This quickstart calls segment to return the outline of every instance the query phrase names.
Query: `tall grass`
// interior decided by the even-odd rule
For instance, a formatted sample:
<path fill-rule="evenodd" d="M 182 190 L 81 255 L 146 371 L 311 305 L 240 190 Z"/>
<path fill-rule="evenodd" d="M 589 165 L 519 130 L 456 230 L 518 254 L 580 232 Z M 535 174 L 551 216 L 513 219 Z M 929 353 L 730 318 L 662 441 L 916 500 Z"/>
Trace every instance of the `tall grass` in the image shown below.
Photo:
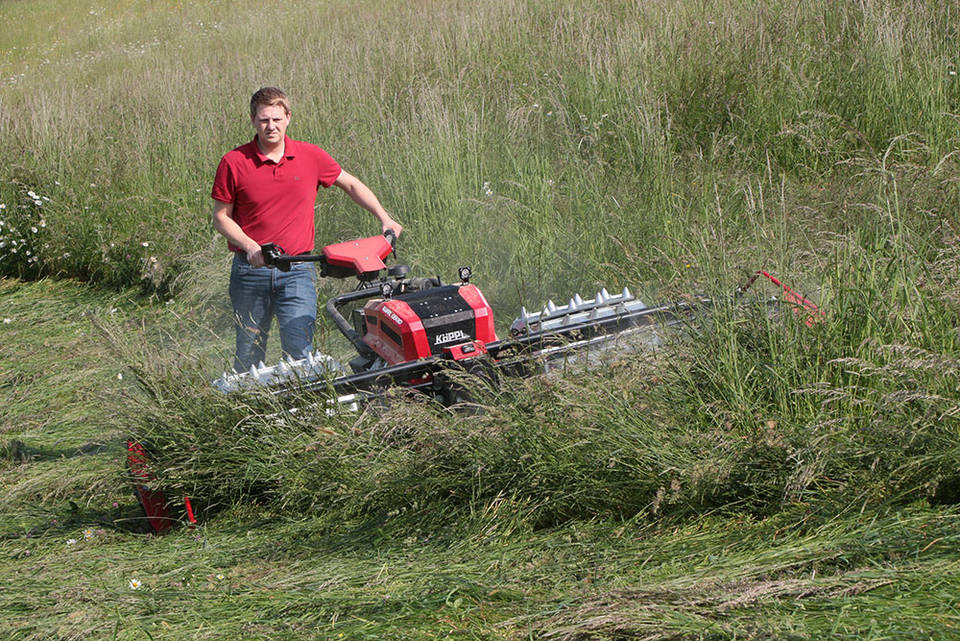
<path fill-rule="evenodd" d="M 37 213 L 23 197 L 29 188 L 45 195 L 46 236 L 34 249 L 36 264 L 6 255 L 0 266 L 8 274 L 63 274 L 115 284 L 166 288 L 199 261 L 212 261 L 222 248 L 209 245 L 209 183 L 219 154 L 250 138 L 244 104 L 252 90 L 267 82 L 285 86 L 295 99 L 292 134 L 321 144 L 371 185 L 408 229 L 403 255 L 417 266 L 442 273 L 468 261 L 502 285 L 491 298 L 506 306 L 604 282 L 639 279 L 653 285 L 680 277 L 689 286 L 685 265 L 703 263 L 701 242 L 735 244 L 756 259 L 789 246 L 794 253 L 822 249 L 810 233 L 849 225 L 847 210 L 833 191 L 855 180 L 859 164 L 909 163 L 932 169 L 956 144 L 954 108 L 958 101 L 951 5 L 888 6 L 881 3 L 769 3 L 761 9 L 739 3 L 537 3 L 514 0 L 495 3 L 416 3 L 368 7 L 361 17 L 339 2 L 306 2 L 270 12 L 252 3 L 225 14 L 201 6 L 187 11 L 174 2 L 107 6 L 79 3 L 60 15 L 56 40 L 22 35 L 50 15 L 11 4 L 3 10 L 25 27 L 3 37 L 1 135 L 13 153 L 0 178 L 6 216 L 28 229 Z M 344 199 L 324 193 L 320 200 L 320 243 L 372 232 L 371 221 Z M 784 211 L 751 213 L 744 197 L 762 185 L 768 199 L 785 194 Z M 811 185 L 829 186 L 829 196 L 813 222 L 805 215 Z M 702 235 L 722 216 L 725 237 Z M 900 135 L 911 135 L 910 145 L 889 145 Z"/>
<path fill-rule="evenodd" d="M 207 389 L 200 377 L 184 380 L 182 368 L 165 375 L 146 359 L 140 370 L 153 398 L 132 408 L 136 433 L 155 449 L 169 491 L 208 497 L 218 508 L 250 501 L 298 512 L 342 513 L 345 518 L 382 518 L 415 510 L 420 522 L 489 513 L 537 527 L 590 518 L 685 517 L 711 510 L 766 516 L 804 506 L 817 512 L 926 500 L 954 504 L 960 484 L 957 413 L 956 304 L 934 288 L 916 286 L 925 276 L 904 250 L 927 233 L 903 227 L 899 241 L 868 251 L 855 242 L 835 246 L 835 260 L 852 270 L 826 276 L 821 294 L 826 314 L 808 326 L 808 311 L 782 304 L 773 315 L 761 296 L 733 299 L 719 290 L 715 309 L 654 354 L 625 352 L 608 370 L 527 381 L 505 379 L 493 390 L 478 380 L 467 380 L 481 412 L 444 411 L 428 402 L 397 395 L 359 415 L 328 416 L 317 399 L 227 398 Z M 939 270 L 952 272 L 956 254 L 933 261 Z M 283 409 L 291 404 L 305 408 L 292 416 Z"/>

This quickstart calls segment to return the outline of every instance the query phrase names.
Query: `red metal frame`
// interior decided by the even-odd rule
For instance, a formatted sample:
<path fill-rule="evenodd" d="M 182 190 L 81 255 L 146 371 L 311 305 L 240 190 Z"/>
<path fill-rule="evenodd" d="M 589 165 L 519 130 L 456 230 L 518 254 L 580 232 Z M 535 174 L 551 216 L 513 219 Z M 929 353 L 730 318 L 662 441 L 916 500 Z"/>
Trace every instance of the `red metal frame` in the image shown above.
<path fill-rule="evenodd" d="M 444 348 L 444 353 L 450 356 L 453 360 L 458 361 L 467 360 L 488 354 L 486 344 L 478 339 L 474 341 L 450 347 Z"/>
<path fill-rule="evenodd" d="M 136 480 L 135 489 L 138 500 L 143 508 L 149 524 L 156 533 L 163 533 L 172 527 L 177 520 L 168 511 L 168 502 L 163 492 L 151 488 L 150 483 L 155 479 L 149 469 L 149 462 L 145 449 L 141 443 L 132 440 L 127 442 L 128 453 L 127 458 L 129 469 Z M 184 506 L 187 519 L 191 527 L 197 523 L 189 496 L 184 498 Z"/>
<path fill-rule="evenodd" d="M 811 301 L 798 293 L 764 270 L 758 270 L 744 285 L 740 287 L 740 291 L 746 291 L 756 280 L 759 276 L 763 276 L 782 289 L 786 293 L 784 297 L 786 301 L 795 305 L 793 309 L 795 314 L 800 315 L 805 311 L 808 314 L 803 323 L 808 327 L 811 327 L 825 315 L 823 311 Z"/>

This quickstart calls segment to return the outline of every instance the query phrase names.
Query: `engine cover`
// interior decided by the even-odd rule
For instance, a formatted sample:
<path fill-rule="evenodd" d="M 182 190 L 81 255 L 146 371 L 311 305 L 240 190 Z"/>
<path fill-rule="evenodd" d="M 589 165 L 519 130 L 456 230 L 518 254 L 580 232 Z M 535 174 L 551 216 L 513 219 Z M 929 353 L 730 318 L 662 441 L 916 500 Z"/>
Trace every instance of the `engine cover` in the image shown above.
<path fill-rule="evenodd" d="M 443 353 L 445 349 L 464 343 L 479 341 L 485 344 L 496 341 L 492 309 L 478 288 L 471 284 L 441 286 L 400 295 L 394 298 L 370 301 L 364 306 L 363 313 L 365 325 L 364 342 L 390 365 L 411 361 Z"/>

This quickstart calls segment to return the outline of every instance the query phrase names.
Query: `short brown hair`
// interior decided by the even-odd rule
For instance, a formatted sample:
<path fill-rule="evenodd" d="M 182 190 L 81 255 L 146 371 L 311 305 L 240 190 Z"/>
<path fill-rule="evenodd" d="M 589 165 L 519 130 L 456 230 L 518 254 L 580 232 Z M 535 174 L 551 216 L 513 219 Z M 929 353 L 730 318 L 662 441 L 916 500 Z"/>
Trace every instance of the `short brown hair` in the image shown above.
<path fill-rule="evenodd" d="M 252 95 L 250 105 L 250 110 L 251 118 L 255 117 L 258 109 L 262 106 L 273 106 L 278 105 L 282 107 L 288 116 L 291 112 L 289 100 L 286 94 L 281 89 L 274 87 L 263 87 Z"/>

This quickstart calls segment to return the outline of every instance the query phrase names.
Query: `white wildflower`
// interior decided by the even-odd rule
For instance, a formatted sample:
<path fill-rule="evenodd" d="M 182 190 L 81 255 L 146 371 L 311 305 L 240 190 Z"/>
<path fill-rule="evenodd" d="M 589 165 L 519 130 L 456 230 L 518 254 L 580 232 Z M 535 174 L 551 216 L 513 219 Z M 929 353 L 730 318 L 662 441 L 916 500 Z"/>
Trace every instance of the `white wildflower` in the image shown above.
<path fill-rule="evenodd" d="M 36 206 L 41 206 L 43 205 L 43 201 L 38 199 L 33 201 Z"/>
<path fill-rule="evenodd" d="M 32 226 L 31 228 L 31 232 L 33 233 L 37 233 L 38 232 L 38 228 L 36 226 Z"/>
<path fill-rule="evenodd" d="M 66 542 L 68 546 L 72 546 L 76 544 L 77 543 L 77 539 L 73 538 L 69 538 Z"/>
<path fill-rule="evenodd" d="M 83 535 L 85 540 L 91 540 L 94 536 L 94 532 L 92 529 L 88 528 L 84 531 L 84 535 Z"/>
<path fill-rule="evenodd" d="M 137 590 L 141 589 L 142 585 L 141 581 L 136 578 L 132 578 L 129 582 L 129 588 L 132 590 Z"/>
<path fill-rule="evenodd" d="M 36 199 L 38 198 L 37 194 L 33 191 L 31 190 L 27 192 L 27 194 L 30 198 L 35 200 Z"/>
<path fill-rule="evenodd" d="M 140 242 L 141 246 L 147 248 L 145 247 L 149 247 L 149 242 Z"/>
<path fill-rule="evenodd" d="M 117 375 L 117 379 L 121 381 L 123 380 L 123 376 L 122 373 L 118 373 Z"/>
<path fill-rule="evenodd" d="M 6 208 L 6 204 L 2 203 L 0 203 L 0 210 L 1 210 Z"/>

